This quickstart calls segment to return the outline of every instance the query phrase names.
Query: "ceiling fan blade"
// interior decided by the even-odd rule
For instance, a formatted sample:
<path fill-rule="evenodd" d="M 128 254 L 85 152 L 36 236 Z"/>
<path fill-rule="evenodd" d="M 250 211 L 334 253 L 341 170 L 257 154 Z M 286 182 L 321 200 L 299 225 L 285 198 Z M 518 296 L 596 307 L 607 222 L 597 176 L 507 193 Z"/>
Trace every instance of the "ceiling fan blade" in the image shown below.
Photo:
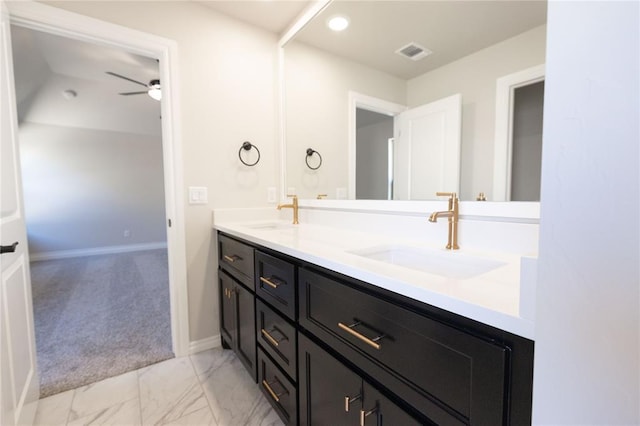
<path fill-rule="evenodd" d="M 119 93 L 119 95 L 125 95 L 123 96 L 133 95 L 144 94 L 148 94 L 148 91 L 142 91 L 138 92 L 131 92 Z"/>
<path fill-rule="evenodd" d="M 148 87 L 148 85 L 146 84 L 132 79 L 118 74 L 113 72 L 108 71 L 105 73 L 122 79 L 127 80 L 134 83 L 141 85 L 145 87 Z"/>

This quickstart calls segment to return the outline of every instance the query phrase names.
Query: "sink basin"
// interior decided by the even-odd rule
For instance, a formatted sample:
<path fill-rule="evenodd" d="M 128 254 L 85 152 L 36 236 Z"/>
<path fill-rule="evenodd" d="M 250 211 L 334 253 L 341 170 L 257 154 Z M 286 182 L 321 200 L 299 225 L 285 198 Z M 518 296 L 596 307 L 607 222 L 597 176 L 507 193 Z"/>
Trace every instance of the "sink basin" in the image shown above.
<path fill-rule="evenodd" d="M 290 229 L 294 226 L 290 223 L 280 222 L 266 222 L 262 223 L 256 223 L 244 225 L 248 228 L 259 230 L 275 230 Z"/>
<path fill-rule="evenodd" d="M 452 251 L 392 245 L 393 246 L 381 246 L 349 251 L 350 253 L 370 259 L 454 279 L 467 279 L 485 273 L 507 264 L 503 261 Z"/>

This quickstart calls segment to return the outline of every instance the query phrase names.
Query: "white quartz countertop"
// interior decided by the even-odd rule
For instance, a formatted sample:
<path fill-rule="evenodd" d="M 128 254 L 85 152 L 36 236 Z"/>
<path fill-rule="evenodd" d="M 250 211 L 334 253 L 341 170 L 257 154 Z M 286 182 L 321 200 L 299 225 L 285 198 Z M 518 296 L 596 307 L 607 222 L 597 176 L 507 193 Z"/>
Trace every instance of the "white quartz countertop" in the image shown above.
<path fill-rule="evenodd" d="M 292 225 L 288 222 L 273 221 L 265 222 L 248 221 L 244 222 L 216 222 L 214 227 L 226 233 L 305 261 L 337 272 L 428 304 L 532 340 L 534 336 L 534 326 L 532 320 L 521 317 L 521 256 L 506 253 L 464 250 L 449 251 L 440 246 L 425 244 L 418 241 L 398 238 L 311 224 Z M 389 247 L 408 254 L 408 257 L 423 253 L 436 259 L 435 264 L 456 262 L 470 259 L 491 264 L 492 268 L 486 272 L 456 273 L 434 273 L 367 257 L 371 253 L 388 250 Z"/>

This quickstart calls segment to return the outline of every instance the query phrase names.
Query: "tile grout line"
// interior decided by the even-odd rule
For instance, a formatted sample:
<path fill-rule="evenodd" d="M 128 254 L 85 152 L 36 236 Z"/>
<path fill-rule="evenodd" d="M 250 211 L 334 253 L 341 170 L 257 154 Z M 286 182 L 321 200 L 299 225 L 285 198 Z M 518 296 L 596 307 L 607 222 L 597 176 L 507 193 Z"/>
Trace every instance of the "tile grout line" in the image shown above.
<path fill-rule="evenodd" d="M 207 402 L 207 406 L 208 408 L 215 426 L 219 426 L 218 422 L 213 412 L 213 409 L 209 400 L 209 398 L 207 395 L 200 379 L 200 375 L 198 374 L 193 360 L 191 355 L 192 354 L 188 355 L 190 363 L 192 367 L 196 377 L 197 382 L 200 387 L 206 402 Z"/>
<path fill-rule="evenodd" d="M 72 409 L 74 401 L 75 401 L 76 393 L 77 388 L 72 390 L 74 391 L 73 392 L 67 415 L 66 421 L 65 422 L 65 426 L 67 426 L 69 423 Z"/>
<path fill-rule="evenodd" d="M 138 369 L 136 372 L 136 379 L 138 391 L 138 401 L 139 417 L 138 419 L 141 426 L 145 423 L 143 422 L 142 405 L 142 397 L 140 381 L 140 371 L 143 369 Z"/>

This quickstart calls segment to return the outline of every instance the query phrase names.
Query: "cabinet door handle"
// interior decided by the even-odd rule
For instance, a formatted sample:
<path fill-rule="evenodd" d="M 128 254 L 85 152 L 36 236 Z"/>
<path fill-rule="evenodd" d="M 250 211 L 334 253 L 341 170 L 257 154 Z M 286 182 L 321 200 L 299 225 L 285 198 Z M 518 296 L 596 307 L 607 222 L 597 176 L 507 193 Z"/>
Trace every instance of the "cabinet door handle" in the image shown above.
<path fill-rule="evenodd" d="M 362 410 L 361 408 L 360 413 L 360 426 L 365 426 L 366 417 L 374 413 L 378 410 L 378 407 L 377 406 L 372 409 L 368 411 Z"/>
<path fill-rule="evenodd" d="M 225 296 L 229 299 L 231 299 L 232 295 L 233 295 L 234 291 L 233 289 L 225 288 L 224 291 Z"/>
<path fill-rule="evenodd" d="M 350 404 L 360 399 L 361 398 L 361 394 L 358 394 L 358 395 L 352 398 L 349 396 L 348 395 L 344 397 L 345 405 L 345 412 L 349 412 L 350 410 Z"/>
<path fill-rule="evenodd" d="M 223 256 L 224 259 L 231 263 L 235 262 L 237 260 L 241 260 L 243 259 L 239 256 L 234 254 L 230 256 L 226 255 Z"/>
<path fill-rule="evenodd" d="M 347 332 L 360 340 L 378 350 L 380 350 L 381 346 L 378 341 L 386 336 L 382 334 L 373 338 L 370 338 L 362 334 L 356 330 L 354 328 L 364 323 L 360 321 L 356 321 L 355 323 L 346 326 L 343 322 L 338 322 L 338 326 L 343 330 Z"/>
<path fill-rule="evenodd" d="M 277 283 L 272 281 L 273 278 L 270 279 L 260 276 L 260 281 L 266 284 L 275 289 L 277 289 L 281 284 L 282 283 Z"/>
<path fill-rule="evenodd" d="M 276 378 L 273 379 L 275 380 L 270 383 L 263 379 L 262 384 L 276 402 L 280 401 L 279 397 L 283 395 L 284 394 L 288 394 L 288 392 L 280 383 Z M 273 390 L 272 385 L 274 384 L 277 383 L 282 387 L 284 391 L 280 393 L 277 393 Z"/>
<path fill-rule="evenodd" d="M 275 339 L 271 334 L 271 333 L 263 328 L 261 330 L 262 335 L 273 345 L 277 347 L 281 341 L 285 340 L 289 339 L 285 336 L 279 340 Z M 274 330 L 270 331 L 273 332 Z"/>

